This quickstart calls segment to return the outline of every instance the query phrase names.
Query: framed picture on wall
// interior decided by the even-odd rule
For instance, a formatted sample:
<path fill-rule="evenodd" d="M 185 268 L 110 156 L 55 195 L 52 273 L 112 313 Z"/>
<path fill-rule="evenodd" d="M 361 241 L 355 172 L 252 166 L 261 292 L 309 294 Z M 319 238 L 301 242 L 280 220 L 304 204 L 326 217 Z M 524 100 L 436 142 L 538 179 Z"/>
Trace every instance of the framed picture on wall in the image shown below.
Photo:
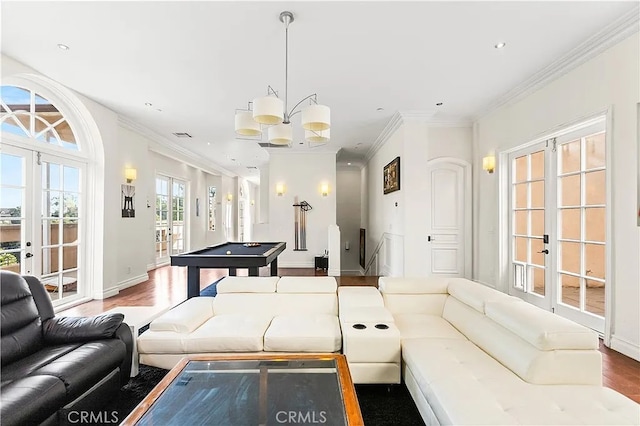
<path fill-rule="evenodd" d="M 386 194 L 396 191 L 400 189 L 400 157 L 396 157 L 396 158 L 386 165 L 383 170 L 383 193 Z"/>
<path fill-rule="evenodd" d="M 121 212 L 123 218 L 131 218 L 135 217 L 134 194 L 135 196 L 135 186 L 127 184 L 121 184 L 121 205 L 122 209 Z"/>

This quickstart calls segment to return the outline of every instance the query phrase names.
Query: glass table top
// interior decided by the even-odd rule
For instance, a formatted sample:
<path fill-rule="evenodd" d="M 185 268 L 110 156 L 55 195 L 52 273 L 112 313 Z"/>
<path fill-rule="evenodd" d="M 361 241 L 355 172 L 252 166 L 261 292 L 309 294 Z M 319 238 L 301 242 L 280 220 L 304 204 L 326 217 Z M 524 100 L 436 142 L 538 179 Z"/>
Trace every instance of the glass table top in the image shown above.
<path fill-rule="evenodd" d="M 183 369 L 137 423 L 141 425 L 229 425 L 234 426 L 300 424 L 346 425 L 347 421 L 336 359 L 313 359 L 189 361 Z"/>

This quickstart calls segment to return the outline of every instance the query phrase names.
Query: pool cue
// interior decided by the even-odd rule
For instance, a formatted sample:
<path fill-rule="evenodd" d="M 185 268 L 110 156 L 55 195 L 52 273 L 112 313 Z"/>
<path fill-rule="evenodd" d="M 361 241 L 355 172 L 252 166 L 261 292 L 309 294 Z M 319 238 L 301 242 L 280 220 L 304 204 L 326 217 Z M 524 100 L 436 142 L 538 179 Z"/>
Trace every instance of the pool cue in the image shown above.
<path fill-rule="evenodd" d="M 298 201 L 298 196 L 294 197 L 294 250 L 298 250 L 299 246 L 299 233 L 298 229 L 299 225 L 298 214 L 299 216 L 298 210 L 299 206 Z"/>
<path fill-rule="evenodd" d="M 303 205 L 300 206 L 301 211 L 301 249 L 304 250 L 306 249 L 306 210 L 305 210 Z"/>

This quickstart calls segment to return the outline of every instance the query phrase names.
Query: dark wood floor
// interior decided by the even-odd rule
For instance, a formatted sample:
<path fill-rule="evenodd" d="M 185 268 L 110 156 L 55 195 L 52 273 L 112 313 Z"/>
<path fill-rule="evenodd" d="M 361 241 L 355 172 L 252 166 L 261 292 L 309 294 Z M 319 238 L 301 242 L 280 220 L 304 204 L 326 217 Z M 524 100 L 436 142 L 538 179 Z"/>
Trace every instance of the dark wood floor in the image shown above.
<path fill-rule="evenodd" d="M 102 300 L 95 300 L 58 313 L 64 316 L 85 316 L 96 315 L 118 306 L 173 306 L 184 300 L 186 293 L 186 268 L 165 266 L 149 272 L 149 280 L 121 291 L 117 296 Z M 628 357 L 606 347 L 601 342 L 600 347 L 603 357 L 603 384 L 619 392 L 640 403 L 640 363 Z M 342 276 L 337 278 L 339 285 L 367 285 L 376 286 L 378 277 L 372 276 Z M 309 268 L 279 268 L 278 273 L 282 276 L 297 276 L 326 275 L 326 272 Z M 227 269 L 203 269 L 201 273 L 201 289 L 227 274 Z M 269 276 L 269 267 L 260 269 L 260 275 Z M 242 275 L 240 269 L 237 274 Z"/>

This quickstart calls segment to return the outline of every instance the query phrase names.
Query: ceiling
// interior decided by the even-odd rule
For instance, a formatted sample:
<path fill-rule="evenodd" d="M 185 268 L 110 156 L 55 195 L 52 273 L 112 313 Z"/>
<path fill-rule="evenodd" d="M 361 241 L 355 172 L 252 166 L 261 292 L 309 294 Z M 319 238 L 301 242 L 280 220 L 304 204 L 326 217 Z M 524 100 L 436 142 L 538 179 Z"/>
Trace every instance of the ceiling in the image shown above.
<path fill-rule="evenodd" d="M 297 116 L 293 116 L 294 142 L 292 152 L 337 151 L 339 163 L 363 164 L 365 155 L 396 111 L 421 111 L 441 120 L 469 122 L 484 112 L 491 103 L 576 47 L 614 20 L 638 6 L 635 1 L 439 2 L 246 2 L 186 1 L 38 2 L 2 1 L 2 53 L 89 97 L 188 150 L 200 158 L 253 181 L 259 180 L 258 168 L 268 162 L 269 152 L 253 141 L 235 139 L 234 110 L 245 107 L 249 101 L 266 93 L 267 84 L 284 93 L 284 27 L 278 18 L 281 11 L 290 10 L 296 17 L 289 30 L 289 107 L 311 93 L 318 93 L 318 102 L 332 107 L 331 142 L 321 147 L 308 147 Z M 188 132 L 193 138 L 175 138 L 173 132 Z M 507 42 L 504 49 L 493 48 L 497 42 Z M 57 48 L 58 42 L 71 47 L 67 51 Z"/>

